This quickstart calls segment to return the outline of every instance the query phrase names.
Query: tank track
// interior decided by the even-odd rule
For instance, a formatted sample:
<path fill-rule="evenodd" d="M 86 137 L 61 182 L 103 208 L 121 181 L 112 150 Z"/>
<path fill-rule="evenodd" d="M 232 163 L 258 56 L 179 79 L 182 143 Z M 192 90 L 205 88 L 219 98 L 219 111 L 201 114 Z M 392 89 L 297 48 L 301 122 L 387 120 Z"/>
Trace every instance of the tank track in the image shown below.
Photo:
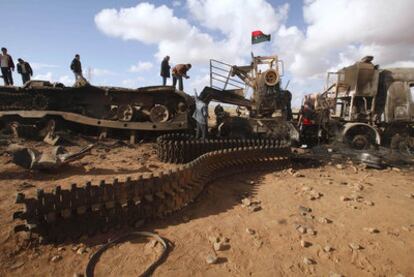
<path fill-rule="evenodd" d="M 12 218 L 26 222 L 15 226 L 15 232 L 28 231 L 42 242 L 62 242 L 67 239 L 76 240 L 85 235 L 92 236 L 99 232 L 106 232 L 112 228 L 120 228 L 125 225 L 134 226 L 138 221 L 154 218 L 160 218 L 183 208 L 196 199 L 207 183 L 221 177 L 246 171 L 251 169 L 253 164 L 255 168 L 269 168 L 276 170 L 289 165 L 290 147 L 288 142 L 277 140 L 208 140 L 198 141 L 190 138 L 186 135 L 166 135 L 159 138 L 157 142 L 157 152 L 161 160 L 177 163 L 185 163 L 173 169 L 154 174 L 145 174 L 134 178 L 128 177 L 124 182 L 117 179 L 112 181 L 102 180 L 99 184 L 93 185 L 90 181 L 81 186 L 73 183 L 70 189 L 63 189 L 58 185 L 51 193 L 38 189 L 36 197 L 27 197 L 22 193 L 17 194 L 16 203 L 24 205 L 24 211 L 15 212 Z"/>

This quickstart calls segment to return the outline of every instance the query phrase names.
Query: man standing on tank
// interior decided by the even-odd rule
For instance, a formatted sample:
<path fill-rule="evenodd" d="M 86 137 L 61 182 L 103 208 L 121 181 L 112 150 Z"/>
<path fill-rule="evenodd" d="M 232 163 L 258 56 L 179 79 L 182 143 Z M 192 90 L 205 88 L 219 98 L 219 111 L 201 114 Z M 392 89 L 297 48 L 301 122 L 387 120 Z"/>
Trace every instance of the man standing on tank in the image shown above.
<path fill-rule="evenodd" d="M 13 86 L 12 70 L 13 72 L 15 67 L 12 57 L 7 53 L 7 49 L 3 47 L 4 48 L 1 48 L 2 53 L 0 56 L 0 60 L 1 72 L 3 76 L 5 86 Z"/>
<path fill-rule="evenodd" d="M 170 70 L 171 66 L 169 64 L 170 57 L 169 56 L 165 56 L 161 63 L 161 66 L 160 75 L 162 78 L 163 82 L 163 86 L 166 86 L 167 80 L 167 78 L 170 78 Z"/>
<path fill-rule="evenodd" d="M 29 63 L 20 58 L 18 60 L 17 68 L 17 72 L 22 75 L 22 83 L 25 84 L 28 80 L 29 82 L 33 73 L 32 69 Z"/>
<path fill-rule="evenodd" d="M 78 54 L 76 54 L 74 59 L 73 59 L 71 64 L 70 67 L 73 72 L 75 76 L 75 81 L 79 79 L 83 79 L 82 70 L 82 68 L 80 60 L 80 55 Z"/>
<path fill-rule="evenodd" d="M 178 79 L 179 85 L 179 90 L 182 91 L 183 91 L 183 77 L 187 79 L 190 77 L 187 74 L 188 70 L 192 68 L 191 64 L 177 64 L 172 70 L 173 82 L 173 86 L 176 87 L 177 81 Z"/>

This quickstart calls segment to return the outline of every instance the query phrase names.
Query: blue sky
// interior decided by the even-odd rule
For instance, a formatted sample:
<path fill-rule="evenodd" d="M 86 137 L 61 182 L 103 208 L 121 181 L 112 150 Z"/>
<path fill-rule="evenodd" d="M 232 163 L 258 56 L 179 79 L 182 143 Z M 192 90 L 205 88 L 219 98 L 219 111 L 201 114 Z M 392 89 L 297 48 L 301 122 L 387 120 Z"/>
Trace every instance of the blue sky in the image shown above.
<path fill-rule="evenodd" d="M 80 53 L 84 70 L 92 68 L 110 71 L 94 75 L 92 82 L 99 84 L 116 85 L 123 85 L 122 81 L 136 77 L 140 79 L 139 85 L 153 84 L 159 82 L 158 73 L 158 60 L 155 59 L 156 45 L 148 45 L 138 41 L 126 40 L 110 37 L 99 31 L 94 21 L 95 15 L 105 8 L 125 8 L 132 7 L 143 1 L 121 0 L 106 0 L 92 1 L 74 0 L 70 1 L 58 0 L 1 0 L 2 10 L 9 11 L 1 16 L 6 27 L 2 32 L 1 44 L 6 47 L 15 60 L 20 57 L 36 65 L 34 75 L 44 75 L 51 73 L 56 80 L 65 75 L 72 77 L 69 65 L 75 53 Z M 302 21 L 301 8 L 301 1 L 291 1 L 291 12 L 288 21 L 296 25 Z M 173 7 L 172 1 L 149 1 L 156 6 L 166 5 L 174 9 L 174 15 L 178 17 L 186 17 L 187 11 L 183 3 L 178 7 Z M 128 71 L 131 65 L 135 64 L 139 61 L 147 61 L 155 64 L 151 71 L 139 73 L 133 73 Z M 271 4 L 276 6 L 285 2 L 283 1 L 270 1 Z M 220 33 L 211 32 L 212 36 L 220 37 Z M 17 83 L 21 82 L 19 76 L 14 74 Z M 248 38 L 251 30 L 245 30 Z M 198 70 L 195 66 L 193 73 Z"/>
<path fill-rule="evenodd" d="M 3 23 L 0 45 L 6 47 L 15 60 L 20 57 L 33 64 L 35 77 L 72 84 L 73 78 L 69 65 L 75 53 L 80 53 L 85 76 L 88 68 L 93 69 L 92 84 L 134 87 L 159 84 L 159 59 L 169 53 L 173 64 L 180 62 L 190 62 L 194 64 L 190 72 L 191 79 L 185 82 L 186 91 L 192 93 L 194 88 L 201 90 L 208 80 L 208 58 L 223 59 L 230 63 L 248 62 L 250 49 L 259 54 L 278 54 L 285 62 L 286 74 L 282 81 L 291 80 L 290 88 L 294 94 L 294 104 L 298 104 L 304 93 L 319 91 L 323 88 L 323 80 L 326 72 L 349 64 L 367 54 L 374 54 L 377 62 L 387 65 L 414 66 L 414 35 L 411 12 L 414 8 L 414 1 L 400 0 L 390 10 L 390 2 L 386 0 L 316 0 L 312 1 L 250 0 L 221 0 L 144 1 L 122 0 L 0 0 Z M 272 42 L 252 47 L 250 43 L 250 32 L 259 29 L 272 34 Z M 21 83 L 20 76 L 14 73 L 17 86 Z M 340 12 L 332 13 L 333 9 Z M 135 65 L 135 70 L 130 70 Z"/>

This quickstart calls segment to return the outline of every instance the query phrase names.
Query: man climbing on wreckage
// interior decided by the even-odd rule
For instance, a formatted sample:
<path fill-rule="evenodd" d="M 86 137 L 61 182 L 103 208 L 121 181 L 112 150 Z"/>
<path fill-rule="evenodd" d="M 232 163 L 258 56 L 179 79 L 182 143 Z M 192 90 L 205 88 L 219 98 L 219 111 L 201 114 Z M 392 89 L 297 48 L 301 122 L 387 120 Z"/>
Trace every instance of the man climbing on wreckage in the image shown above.
<path fill-rule="evenodd" d="M 196 138 L 199 139 L 201 135 L 201 139 L 205 139 L 206 138 L 207 126 L 207 121 L 208 113 L 207 106 L 198 96 L 196 92 L 195 97 L 195 110 L 193 116 L 196 122 Z"/>

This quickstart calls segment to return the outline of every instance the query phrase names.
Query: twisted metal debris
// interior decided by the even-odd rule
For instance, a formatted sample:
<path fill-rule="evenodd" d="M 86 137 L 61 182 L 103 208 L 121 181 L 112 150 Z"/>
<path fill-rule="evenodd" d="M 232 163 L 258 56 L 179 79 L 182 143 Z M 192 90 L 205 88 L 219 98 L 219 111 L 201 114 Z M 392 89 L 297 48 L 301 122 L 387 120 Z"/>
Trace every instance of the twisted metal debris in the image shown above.
<path fill-rule="evenodd" d="M 245 171 L 264 166 L 271 168 L 275 170 L 288 164 L 290 151 L 289 143 L 285 141 L 272 139 L 248 140 L 209 140 L 199 141 L 191 139 L 185 135 L 164 135 L 157 140 L 157 153 L 161 160 L 176 163 L 186 163 L 169 170 L 154 174 L 146 174 L 135 177 L 129 177 L 123 181 L 116 179 L 110 182 L 103 180 L 98 184 L 87 183 L 81 186 L 73 183 L 70 189 L 64 189 L 57 185 L 51 193 L 38 189 L 36 198 L 28 198 L 22 192 L 17 195 L 16 203 L 24 205 L 25 209 L 14 214 L 14 219 L 24 220 L 26 223 L 15 226 L 15 232 L 27 231 L 38 236 L 41 241 L 48 242 L 61 242 L 68 238 L 75 240 L 84 235 L 92 236 L 98 232 L 105 232 L 112 228 L 119 228 L 124 225 L 133 225 L 139 220 L 161 217 L 181 209 L 196 199 L 206 184 L 220 177 Z"/>

